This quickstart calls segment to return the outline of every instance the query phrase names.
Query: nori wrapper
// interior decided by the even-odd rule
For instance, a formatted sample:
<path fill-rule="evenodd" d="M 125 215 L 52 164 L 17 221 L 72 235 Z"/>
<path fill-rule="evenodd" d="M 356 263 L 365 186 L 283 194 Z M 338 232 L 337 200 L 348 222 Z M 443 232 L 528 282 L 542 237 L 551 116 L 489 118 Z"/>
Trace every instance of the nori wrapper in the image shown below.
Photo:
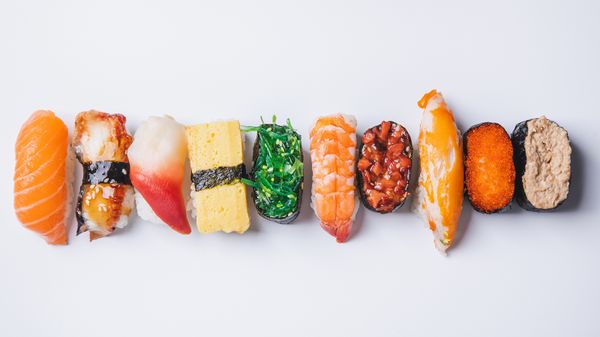
<path fill-rule="evenodd" d="M 567 192 L 567 197 L 558 203 L 555 207 L 547 209 L 540 209 L 533 206 L 526 196 L 523 185 L 522 178 L 525 172 L 525 168 L 527 161 L 525 147 L 525 140 L 528 134 L 528 128 L 527 123 L 534 119 L 528 119 L 517 124 L 513 130 L 511 138 L 513 145 L 515 169 L 516 173 L 515 185 L 515 198 L 520 207 L 528 211 L 541 212 L 546 212 L 554 210 L 564 203 L 568 198 L 569 192 Z M 552 122 L 562 128 L 559 124 L 553 121 Z"/>
<path fill-rule="evenodd" d="M 265 219 L 281 224 L 289 224 L 293 222 L 298 216 L 300 212 L 302 202 L 303 188 L 304 176 L 302 176 L 300 183 L 299 189 L 297 195 L 297 204 L 296 209 L 293 213 L 286 217 L 282 218 L 268 217 L 264 212 L 257 204 L 256 188 L 252 187 L 252 198 L 256 209 L 258 214 Z M 251 179 L 254 180 L 256 171 L 256 160 L 260 154 L 260 133 L 257 132 L 257 136 L 254 143 L 253 148 L 253 161 L 252 170 L 250 174 Z M 303 154 L 300 150 L 300 161 L 304 162 Z M 298 133 L 294 132 L 297 136 L 299 141 L 301 141 L 301 137 Z M 274 124 L 262 124 L 265 126 L 271 126 Z"/>
<path fill-rule="evenodd" d="M 386 212 L 383 212 L 373 207 L 369 202 L 363 188 L 365 182 L 361 173 L 358 169 L 358 162 L 363 156 L 362 154 L 364 145 L 362 142 L 362 137 L 360 137 L 360 143 L 358 149 L 358 157 L 355 164 L 356 170 L 357 184 L 357 188 L 359 191 L 359 197 L 362 203 L 368 210 L 376 212 L 382 214 L 391 213 L 396 211 L 402 207 L 408 198 L 410 194 L 406 194 L 405 198 L 397 205 L 391 210 Z M 412 140 L 406 128 L 400 124 L 392 121 L 388 121 L 393 125 L 395 124 L 402 128 L 406 133 L 408 145 L 406 145 L 410 147 L 410 154 L 411 166 L 408 172 L 407 177 L 407 183 L 404 191 L 408 192 L 410 184 L 411 176 L 413 165 L 412 166 L 413 160 L 412 156 L 413 150 Z M 380 127 L 382 123 L 381 123 L 366 130 L 365 133 L 373 128 Z"/>
<path fill-rule="evenodd" d="M 471 200 L 467 190 L 467 172 L 466 165 L 468 150 L 468 142 L 469 134 L 473 131 L 482 126 L 490 124 L 501 124 L 490 122 L 483 122 L 470 127 L 463 135 L 463 146 L 465 173 L 465 195 L 467 199 L 468 199 L 474 210 L 480 213 L 487 214 L 501 213 L 505 212 L 510 209 L 513 200 L 514 200 L 516 191 L 513 191 L 513 195 L 510 202 L 505 206 L 501 208 L 492 211 L 488 211 L 481 208 L 475 203 Z M 515 150 L 513 145 L 513 158 L 514 156 Z M 515 182 L 517 176 L 515 173 Z"/>

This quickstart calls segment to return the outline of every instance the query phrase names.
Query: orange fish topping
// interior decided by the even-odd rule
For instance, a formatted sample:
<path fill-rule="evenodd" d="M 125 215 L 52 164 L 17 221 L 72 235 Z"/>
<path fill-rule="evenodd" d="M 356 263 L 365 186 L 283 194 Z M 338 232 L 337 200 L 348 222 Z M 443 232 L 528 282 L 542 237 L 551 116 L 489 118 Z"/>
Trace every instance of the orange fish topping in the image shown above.
<path fill-rule="evenodd" d="M 68 129 L 61 119 L 57 117 L 50 111 L 36 111 L 22 127 L 17 138 L 15 149 L 16 156 L 14 180 L 14 206 L 17 217 L 23 226 L 41 235 L 50 244 L 67 244 L 66 216 L 66 210 L 68 206 L 69 186 L 67 185 L 66 168 L 68 145 Z"/>
<path fill-rule="evenodd" d="M 423 194 L 420 199 L 421 204 L 419 208 L 424 215 L 431 229 L 434 233 L 436 244 L 442 251 L 451 246 L 455 236 L 461 211 L 464 185 L 464 175 L 462 147 L 462 142 L 452 114 L 441 95 L 435 89 L 422 96 L 424 97 L 417 104 L 424 109 L 419 138 L 420 165 L 421 169 L 419 180 L 419 194 Z"/>

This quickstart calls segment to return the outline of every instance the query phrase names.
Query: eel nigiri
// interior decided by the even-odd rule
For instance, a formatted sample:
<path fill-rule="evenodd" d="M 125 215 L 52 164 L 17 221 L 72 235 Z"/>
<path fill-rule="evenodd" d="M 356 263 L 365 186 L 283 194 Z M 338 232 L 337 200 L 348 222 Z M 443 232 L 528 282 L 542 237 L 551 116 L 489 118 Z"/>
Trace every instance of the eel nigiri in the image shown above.
<path fill-rule="evenodd" d="M 50 244 L 68 244 L 67 227 L 70 211 L 71 184 L 73 160 L 69 146 L 68 130 L 64 122 L 50 111 L 39 110 L 35 112 L 23 125 L 18 135 L 15 147 L 16 158 L 14 178 L 14 205 L 17 218 L 25 227 L 39 234 Z"/>
<path fill-rule="evenodd" d="M 342 243 L 348 239 L 351 232 L 354 217 L 358 208 L 355 191 L 356 126 L 356 119 L 352 116 L 337 114 L 318 118 L 310 133 L 310 151 L 313 175 L 312 186 L 311 205 L 320 221 L 322 228 L 336 238 L 337 242 Z"/>
<path fill-rule="evenodd" d="M 452 245 L 455 236 L 462 207 L 464 187 L 464 174 L 462 141 L 452 113 L 449 109 L 441 94 L 433 90 L 428 93 L 418 102 L 418 106 L 424 109 L 420 129 L 418 144 L 420 159 L 420 174 L 413 207 L 425 220 L 433 233 L 435 246 L 443 253 Z"/>
<path fill-rule="evenodd" d="M 131 180 L 136 192 L 136 206 L 138 215 L 143 219 L 159 223 L 164 222 L 174 230 L 182 234 L 189 234 L 191 230 L 187 217 L 186 204 L 182 189 L 185 172 L 185 163 L 187 156 L 187 144 L 184 126 L 178 123 L 170 116 L 158 117 L 153 116 L 139 126 L 135 133 L 133 142 L 128 151 L 131 169 L 130 174 Z"/>
<path fill-rule="evenodd" d="M 122 228 L 126 226 L 131 212 L 134 206 L 134 192 L 130 179 L 127 152 L 132 140 L 125 127 L 126 118 L 119 114 L 110 114 L 92 110 L 78 114 L 76 118 L 73 139 L 73 148 L 78 159 L 83 166 L 83 179 L 78 199 L 76 215 L 78 223 L 77 234 L 90 231 L 90 241 L 110 234 L 117 228 Z"/>

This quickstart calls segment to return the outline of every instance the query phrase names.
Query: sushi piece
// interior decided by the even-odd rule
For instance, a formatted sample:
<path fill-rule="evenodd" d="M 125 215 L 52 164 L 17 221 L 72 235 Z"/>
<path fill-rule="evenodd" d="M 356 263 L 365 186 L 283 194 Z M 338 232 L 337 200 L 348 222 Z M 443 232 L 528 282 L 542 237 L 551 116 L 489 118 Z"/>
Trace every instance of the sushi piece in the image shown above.
<path fill-rule="evenodd" d="M 162 117 L 151 117 L 146 121 L 142 123 L 135 133 L 133 141 L 128 151 L 128 155 L 130 163 L 130 175 L 131 181 L 136 191 L 136 207 L 138 215 L 145 220 L 167 224 L 174 230 L 182 234 L 189 234 L 191 230 L 187 216 L 186 203 L 182 190 L 185 172 L 185 164 L 187 156 L 187 143 L 184 126 L 178 123 L 172 118 L 168 116 Z"/>
<path fill-rule="evenodd" d="M 239 180 L 246 175 L 243 160 L 243 144 L 239 121 L 219 121 L 186 127 L 186 133 L 190 162 L 192 170 L 192 196 L 194 208 L 192 214 L 196 216 L 196 222 L 198 229 L 201 233 L 209 233 L 218 231 L 243 233 L 251 226 L 247 209 L 246 186 Z"/>
<path fill-rule="evenodd" d="M 556 123 L 543 116 L 539 118 L 530 119 L 517 124 L 512 134 L 512 141 L 514 149 L 514 159 L 516 171 L 516 199 L 518 204 L 527 211 L 549 211 L 557 208 L 568 198 L 571 174 L 571 158 L 572 150 L 567 131 Z"/>
<path fill-rule="evenodd" d="M 473 126 L 464 134 L 465 182 L 467 197 L 475 210 L 482 213 L 495 213 L 507 208 L 513 199 L 515 183 L 515 169 L 513 161 L 513 148 L 509 135 L 500 124 L 487 122 Z"/>
<path fill-rule="evenodd" d="M 355 191 L 356 121 L 353 116 L 337 114 L 318 118 L 310 133 L 310 152 L 313 172 L 312 183 L 311 205 L 320 221 L 321 227 L 335 238 L 340 243 L 346 242 L 350 235 L 354 218 L 358 208 Z"/>
<path fill-rule="evenodd" d="M 68 241 L 67 225 L 71 212 L 71 194 L 73 159 L 69 144 L 68 130 L 64 122 L 50 111 L 41 110 L 33 113 L 20 129 L 15 146 L 14 197 L 14 206 L 17 217 L 24 227 L 35 232 L 45 239 L 47 243 L 57 245 L 65 245 Z"/>
<path fill-rule="evenodd" d="M 408 188 L 412 163 L 412 144 L 410 136 L 406 129 L 399 124 L 389 121 L 385 121 L 380 124 L 371 128 L 364 133 L 357 166 L 360 195 L 363 203 L 367 209 L 381 213 L 388 213 L 400 208 L 408 196 Z"/>
<path fill-rule="evenodd" d="M 415 194 L 413 209 L 423 217 L 433 234 L 435 247 L 443 254 L 453 244 L 462 207 L 464 187 L 464 175 L 462 142 L 460 133 L 456 126 L 453 115 L 446 104 L 442 95 L 435 90 L 426 93 L 417 105 L 424 109 L 421 121 L 418 145 L 421 170 Z"/>
<path fill-rule="evenodd" d="M 301 137 L 292 127 L 288 118 L 286 125 L 278 125 L 274 116 L 271 125 L 263 122 L 260 126 L 244 128 L 244 132 L 256 131 L 257 135 L 253 150 L 253 168 L 250 175 L 251 180 L 242 178 L 242 181 L 253 188 L 252 197 L 259 215 L 266 219 L 283 224 L 288 224 L 295 220 L 299 214 L 302 199 L 303 183 L 303 159 Z"/>
<path fill-rule="evenodd" d="M 79 113 L 76 118 L 72 145 L 79 161 L 83 166 L 83 178 L 77 205 L 76 216 L 78 224 L 77 234 L 90 231 L 90 241 L 110 234 L 117 228 L 123 228 L 128 224 L 129 216 L 134 206 L 134 193 L 129 174 L 130 169 L 127 152 L 132 140 L 125 127 L 126 118 L 119 114 L 110 114 L 93 110 Z"/>

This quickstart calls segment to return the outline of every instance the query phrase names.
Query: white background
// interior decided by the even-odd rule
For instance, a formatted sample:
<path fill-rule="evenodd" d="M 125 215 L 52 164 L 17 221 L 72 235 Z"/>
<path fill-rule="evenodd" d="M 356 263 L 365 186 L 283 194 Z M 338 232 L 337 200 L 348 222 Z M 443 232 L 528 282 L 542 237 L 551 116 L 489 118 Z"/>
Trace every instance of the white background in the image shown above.
<path fill-rule="evenodd" d="M 600 332 L 599 208 L 598 93 L 600 73 L 600 2 L 591 1 L 405 1 L 301 1 L 295 2 L 161 1 L 0 1 L 0 177 L 1 195 L 0 254 L 0 336 L 9 336 L 423 336 L 598 336 Z M 360 209 L 356 220 L 361 230 L 342 246 L 320 228 L 305 196 L 301 216 L 294 225 L 284 226 L 258 219 L 251 204 L 252 229 L 243 236 L 220 234 L 181 236 L 167 227 L 134 220 L 127 229 L 90 244 L 85 234 L 75 238 L 72 225 L 68 247 L 51 247 L 17 223 L 12 206 L 13 145 L 20 126 L 34 109 L 51 108 L 71 127 L 76 113 L 90 108 L 126 114 L 130 132 L 147 116 L 169 113 L 187 125 L 219 118 L 238 118 L 244 124 L 257 124 L 260 116 L 290 117 L 306 142 L 310 125 L 319 114 L 342 112 L 356 115 L 360 132 L 386 118 L 402 123 L 417 139 L 420 114 L 415 102 L 432 87 L 443 91 L 462 130 L 482 121 L 497 121 L 511 132 L 516 122 L 545 114 L 568 129 L 574 148 L 571 198 L 560 210 L 547 214 L 527 213 L 514 204 L 510 212 L 497 215 L 476 214 L 466 202 L 461 222 L 464 234 L 446 259 L 435 251 L 430 233 L 405 205 L 399 212 L 383 216 Z"/>

